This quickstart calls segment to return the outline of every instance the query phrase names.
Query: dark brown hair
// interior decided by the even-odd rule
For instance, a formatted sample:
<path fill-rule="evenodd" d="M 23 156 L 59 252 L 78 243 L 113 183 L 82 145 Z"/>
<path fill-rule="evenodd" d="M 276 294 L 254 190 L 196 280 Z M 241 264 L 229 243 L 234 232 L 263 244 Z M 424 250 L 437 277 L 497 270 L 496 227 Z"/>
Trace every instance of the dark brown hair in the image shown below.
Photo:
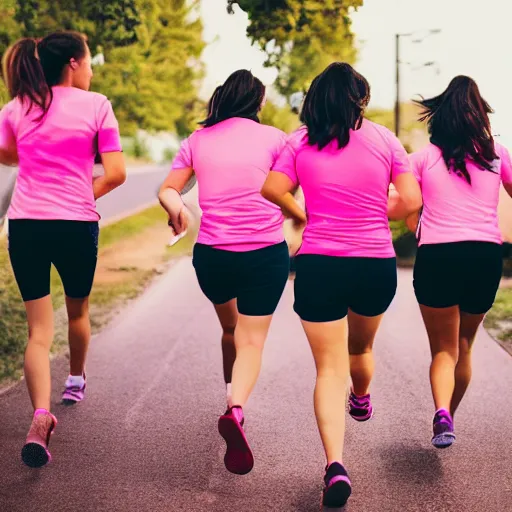
<path fill-rule="evenodd" d="M 209 127 L 228 119 L 235 117 L 249 118 L 259 123 L 258 114 L 265 96 L 265 87 L 261 81 L 257 78 L 248 70 L 239 70 L 230 75 L 230 76 L 223 85 L 218 87 L 212 96 L 209 106 L 208 117 L 200 123 L 205 127 Z"/>
<path fill-rule="evenodd" d="M 471 177 L 466 166 L 466 159 L 470 159 L 482 169 L 493 172 L 492 162 L 499 157 L 496 153 L 488 114 L 493 112 L 490 106 L 481 96 L 477 85 L 474 80 L 466 76 L 457 76 L 450 83 L 443 93 L 433 98 L 414 101 L 423 109 L 420 115 L 420 121 L 427 121 L 432 143 L 440 148 L 446 165 L 449 171 L 453 170 L 456 174 L 465 178 L 467 182 L 471 185 Z"/>
<path fill-rule="evenodd" d="M 28 112 L 35 105 L 42 109 L 42 118 L 49 109 L 53 98 L 51 87 L 59 84 L 65 67 L 70 63 L 71 59 L 80 60 L 87 54 L 87 45 L 85 37 L 80 33 L 68 31 L 63 31 L 50 34 L 43 39 L 25 38 L 20 40 L 10 47 L 5 54 L 3 74 L 6 85 L 11 98 L 17 97 L 22 101 L 28 102 Z"/>
<path fill-rule="evenodd" d="M 361 127 L 364 112 L 370 100 L 370 86 L 366 79 L 347 63 L 336 62 L 327 67 L 323 72 L 314 79 L 306 95 L 300 118 L 301 122 L 308 127 L 308 141 L 310 145 L 317 145 L 319 149 L 323 149 L 335 139 L 340 149 L 346 146 L 350 139 L 350 130 L 356 130 Z"/>

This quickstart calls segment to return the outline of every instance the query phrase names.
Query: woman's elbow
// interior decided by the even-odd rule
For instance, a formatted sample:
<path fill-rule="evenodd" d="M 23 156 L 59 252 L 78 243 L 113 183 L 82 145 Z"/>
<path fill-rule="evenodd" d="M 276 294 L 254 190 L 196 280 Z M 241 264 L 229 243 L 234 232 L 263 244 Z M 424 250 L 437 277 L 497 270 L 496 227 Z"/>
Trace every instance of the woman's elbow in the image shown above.
<path fill-rule="evenodd" d="M 276 198 L 275 194 L 270 188 L 265 185 L 264 185 L 261 190 L 260 192 L 263 198 L 271 202 L 275 202 Z"/>
<path fill-rule="evenodd" d="M 107 178 L 110 184 L 114 186 L 118 187 L 125 183 L 127 178 L 126 168 L 119 168 L 111 172 L 109 177 Z"/>

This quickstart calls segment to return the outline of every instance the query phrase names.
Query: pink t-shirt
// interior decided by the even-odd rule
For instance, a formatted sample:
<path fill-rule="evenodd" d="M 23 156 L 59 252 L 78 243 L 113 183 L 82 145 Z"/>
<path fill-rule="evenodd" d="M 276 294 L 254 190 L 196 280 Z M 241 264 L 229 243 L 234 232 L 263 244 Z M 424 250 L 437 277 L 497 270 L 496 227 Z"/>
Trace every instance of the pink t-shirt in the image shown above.
<path fill-rule="evenodd" d="M 502 236 L 499 228 L 497 211 L 498 207 L 500 183 L 512 183 L 512 165 L 509 153 L 503 146 L 496 144 L 495 148 L 499 158 L 493 164 L 495 172 L 480 169 L 475 163 L 467 160 L 467 168 L 472 180 L 471 185 L 462 177 L 448 171 L 439 148 L 432 143 L 422 150 L 411 155 L 411 161 L 414 173 L 420 183 L 423 197 L 423 207 L 419 231 L 419 245 L 457 242 L 462 241 L 482 241 L 502 244 Z"/>
<path fill-rule="evenodd" d="M 53 87 L 54 98 L 47 115 L 41 122 L 36 121 L 42 112 L 35 106 L 29 114 L 26 107 L 17 98 L 11 101 L 0 111 L 0 146 L 7 147 L 13 139 L 16 143 L 19 159 L 19 171 L 8 214 L 9 219 L 96 221 L 101 217 L 97 214 L 92 184 L 95 154 L 122 151 L 118 125 L 111 104 L 105 96 L 71 87 Z"/>
<path fill-rule="evenodd" d="M 260 192 L 268 174 L 286 143 L 286 135 L 274 127 L 263 125 L 245 118 L 232 118 L 211 127 L 198 130 L 182 143 L 181 147 L 172 165 L 172 170 L 192 168 L 195 172 L 199 189 L 199 203 L 203 213 L 197 242 L 221 249 L 233 251 L 243 251 L 254 250 L 284 241 L 283 226 L 283 217 L 280 208 L 264 199 Z"/>
<path fill-rule="evenodd" d="M 340 150 L 336 140 L 320 151 L 317 146 L 310 146 L 307 141 L 307 128 L 303 127 L 291 135 L 288 143 L 273 170 L 286 174 L 295 185 L 300 184 L 304 192 L 307 217 L 307 223 L 303 236 L 303 242 L 298 254 L 315 254 L 342 257 L 362 257 L 387 258 L 395 256 L 387 215 L 389 183 L 399 174 L 411 171 L 407 153 L 397 138 L 387 128 L 364 119 L 360 129 L 351 131 L 349 144 Z"/>

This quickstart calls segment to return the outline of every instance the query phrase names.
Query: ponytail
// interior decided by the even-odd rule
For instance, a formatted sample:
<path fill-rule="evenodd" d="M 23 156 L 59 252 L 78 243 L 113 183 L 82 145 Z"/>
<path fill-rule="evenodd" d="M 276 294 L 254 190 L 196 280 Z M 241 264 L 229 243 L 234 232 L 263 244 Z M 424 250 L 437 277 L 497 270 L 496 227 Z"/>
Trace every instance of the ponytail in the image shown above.
<path fill-rule="evenodd" d="M 8 49 L 4 57 L 3 70 L 3 74 L 6 85 L 11 98 L 17 97 L 23 102 L 28 102 L 28 113 L 35 104 L 43 111 L 43 117 L 51 104 L 52 96 L 51 90 L 47 83 L 43 69 L 37 53 L 37 43 L 35 39 L 31 38 L 25 38 L 20 40 Z"/>
<path fill-rule="evenodd" d="M 52 87 L 58 85 L 62 78 L 64 70 L 72 59 L 78 61 L 86 55 L 88 50 L 85 37 L 80 33 L 69 31 L 59 31 L 51 34 L 40 40 L 29 38 L 21 39 L 9 48 L 5 54 L 3 62 L 3 76 L 10 96 L 28 104 L 28 114 L 35 104 L 43 112 L 38 120 L 42 120 L 50 107 L 53 99 Z"/>

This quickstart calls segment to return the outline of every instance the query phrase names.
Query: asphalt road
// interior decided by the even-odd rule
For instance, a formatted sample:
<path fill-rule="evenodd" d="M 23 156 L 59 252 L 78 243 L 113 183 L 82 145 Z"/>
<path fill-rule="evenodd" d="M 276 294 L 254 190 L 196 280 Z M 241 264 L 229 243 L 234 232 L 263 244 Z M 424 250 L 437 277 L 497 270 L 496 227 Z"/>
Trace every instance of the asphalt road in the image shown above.
<path fill-rule="evenodd" d="M 32 413 L 23 383 L 0 398 L 0 511 L 13 512 L 166 512 L 171 511 L 204 512 L 319 511 L 324 459 L 311 405 L 314 379 L 313 361 L 300 324 L 292 310 L 293 290 L 290 282 L 274 319 L 265 354 L 261 379 L 246 409 L 246 425 L 256 458 L 254 472 L 244 477 L 229 474 L 223 467 L 224 444 L 216 429 L 217 418 L 226 408 L 220 357 L 219 330 L 213 310 L 197 286 L 189 258 L 180 261 L 93 341 L 88 366 L 89 388 L 85 402 L 70 410 L 57 405 L 66 373 L 65 360 L 53 363 L 55 413 L 60 421 L 51 444 L 54 462 L 38 471 L 23 467 L 19 456 Z M 457 444 L 445 451 L 437 451 L 430 445 L 432 408 L 428 377 L 429 352 L 426 337 L 413 296 L 410 271 L 400 271 L 399 292 L 384 321 L 376 343 L 377 370 L 373 390 L 376 415 L 368 424 L 358 424 L 347 416 L 346 463 L 355 488 L 346 510 L 350 512 L 507 512 L 512 508 L 512 454 L 510 436 L 512 413 L 512 359 L 482 331 L 474 350 L 474 381 L 456 419 Z M 339 407 L 345 407 L 341 389 Z"/>

